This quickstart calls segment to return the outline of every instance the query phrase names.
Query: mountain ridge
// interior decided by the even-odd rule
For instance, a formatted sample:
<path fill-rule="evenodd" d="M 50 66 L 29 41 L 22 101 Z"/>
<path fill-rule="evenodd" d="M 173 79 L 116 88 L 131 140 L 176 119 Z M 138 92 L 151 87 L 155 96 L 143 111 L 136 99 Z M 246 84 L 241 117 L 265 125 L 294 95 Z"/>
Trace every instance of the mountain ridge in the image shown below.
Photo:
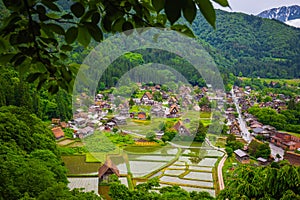
<path fill-rule="evenodd" d="M 278 20 L 282 22 L 286 22 L 291 20 L 300 19 L 300 6 L 298 5 L 295 5 L 291 6 L 284 6 L 276 8 L 269 9 L 262 12 L 257 15 L 258 16 L 263 18 L 274 19 Z"/>

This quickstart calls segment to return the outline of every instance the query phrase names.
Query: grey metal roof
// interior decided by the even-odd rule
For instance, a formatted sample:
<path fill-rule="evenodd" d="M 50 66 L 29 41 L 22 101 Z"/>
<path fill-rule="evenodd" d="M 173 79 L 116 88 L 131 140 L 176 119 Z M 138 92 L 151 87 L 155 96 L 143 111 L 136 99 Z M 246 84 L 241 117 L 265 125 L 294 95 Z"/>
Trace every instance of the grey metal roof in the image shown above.
<path fill-rule="evenodd" d="M 248 156 L 248 154 L 247 154 L 243 151 L 239 149 L 235 150 L 234 153 L 240 157 Z"/>

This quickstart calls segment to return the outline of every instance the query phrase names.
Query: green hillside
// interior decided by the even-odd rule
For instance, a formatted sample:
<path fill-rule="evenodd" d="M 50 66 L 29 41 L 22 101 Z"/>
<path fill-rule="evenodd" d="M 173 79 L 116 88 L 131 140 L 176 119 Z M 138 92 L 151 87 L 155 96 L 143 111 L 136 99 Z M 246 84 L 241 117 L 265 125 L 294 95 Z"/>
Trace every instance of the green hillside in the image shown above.
<path fill-rule="evenodd" d="M 300 29 L 293 28 L 275 20 L 263 19 L 255 16 L 238 13 L 229 13 L 221 10 L 217 10 L 217 25 L 215 30 L 207 23 L 201 15 L 198 15 L 192 26 L 194 32 L 198 37 L 211 45 L 217 51 L 213 54 L 219 54 L 227 59 L 227 64 L 223 62 L 219 63 L 221 66 L 225 66 L 227 70 L 237 75 L 241 72 L 245 76 L 273 78 L 294 78 L 300 76 Z"/>

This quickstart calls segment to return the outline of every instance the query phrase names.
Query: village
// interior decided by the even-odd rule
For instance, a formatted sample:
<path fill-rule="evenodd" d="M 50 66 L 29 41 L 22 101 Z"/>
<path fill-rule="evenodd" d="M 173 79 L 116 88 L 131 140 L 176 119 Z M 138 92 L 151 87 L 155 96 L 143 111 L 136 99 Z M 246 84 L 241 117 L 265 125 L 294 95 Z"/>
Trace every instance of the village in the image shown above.
<path fill-rule="evenodd" d="M 291 100 L 290 97 L 283 94 L 277 94 L 269 93 L 267 97 L 268 101 L 264 101 L 258 102 L 257 98 L 258 94 L 256 91 L 252 91 L 250 86 L 243 87 L 234 86 L 231 93 L 227 93 L 227 101 L 228 107 L 225 112 L 227 117 L 227 124 L 229 128 L 228 133 L 235 135 L 241 139 L 247 140 L 249 145 L 252 139 L 259 143 L 269 143 L 271 152 L 270 156 L 266 158 L 261 157 L 257 158 L 260 163 L 265 165 L 275 160 L 280 160 L 284 159 L 289 161 L 291 164 L 300 165 L 300 134 L 287 133 L 287 132 L 278 130 L 274 127 L 268 124 L 264 124 L 259 121 L 257 117 L 249 112 L 250 108 L 256 105 L 259 108 L 271 108 L 279 112 L 287 109 L 288 102 Z M 248 145 L 245 145 L 244 149 L 240 149 L 235 152 L 239 160 L 250 164 L 250 158 L 248 152 Z M 295 101 L 297 104 L 300 100 L 300 96 L 296 96 Z M 270 84 L 274 84 L 272 81 Z"/>
<path fill-rule="evenodd" d="M 178 185 L 189 191 L 207 191 L 214 197 L 224 186 L 222 172 L 234 169 L 235 165 L 244 164 L 267 165 L 283 159 L 288 160 L 291 164 L 300 165 L 300 137 L 276 130 L 276 128 L 267 124 L 263 124 L 253 115 L 247 111 L 255 105 L 262 107 L 270 107 L 279 111 L 286 108 L 289 99 L 283 95 L 276 95 L 268 102 L 258 102 L 249 86 L 244 87 L 233 86 L 231 92 L 226 92 L 226 98 L 222 98 L 221 91 L 214 95 L 210 92 L 210 85 L 201 88 L 182 85 L 175 91 L 168 90 L 159 85 L 144 85 L 137 83 L 139 89 L 128 99 L 101 92 L 95 95 L 91 106 L 76 109 L 73 120 L 68 122 L 62 122 L 58 119 L 52 119 L 52 131 L 61 148 L 84 147 L 89 145 L 88 139 L 95 136 L 95 140 L 105 136 L 111 139 L 117 135 L 128 139 L 113 144 L 117 147 L 110 151 L 86 153 L 83 159 L 83 166 L 88 166 L 91 161 L 93 165 L 90 170 L 79 170 L 69 173 L 70 188 L 85 187 L 87 192 L 93 190 L 107 197 L 107 186 L 110 174 L 115 174 L 127 187 L 133 188 L 137 185 L 146 181 L 150 178 L 159 177 L 161 185 Z M 204 143 L 193 142 L 196 133 L 192 124 L 200 119 L 208 129 L 212 120 L 212 111 L 214 107 L 218 110 L 224 109 L 222 113 L 225 117 L 225 133 L 213 136 L 209 133 Z M 229 135 L 233 135 L 242 146 L 233 150 L 234 159 L 226 159 L 230 154 L 226 141 Z M 270 152 L 268 156 L 257 156 L 253 154 L 253 150 L 264 144 L 270 147 Z M 67 138 L 63 129 L 72 129 L 72 135 Z M 174 130 L 175 134 L 171 137 L 165 127 L 167 123 L 169 130 Z M 98 176 L 97 181 L 93 178 L 82 178 L 86 176 Z M 102 138 L 99 146 L 104 145 Z M 87 98 L 83 93 L 81 99 Z M 73 159 L 72 155 L 64 157 Z M 100 137 L 99 133 L 106 133 Z M 215 138 L 212 142 L 209 138 Z M 87 148 L 88 152 L 93 148 Z M 296 98 L 298 102 L 300 98 Z"/>

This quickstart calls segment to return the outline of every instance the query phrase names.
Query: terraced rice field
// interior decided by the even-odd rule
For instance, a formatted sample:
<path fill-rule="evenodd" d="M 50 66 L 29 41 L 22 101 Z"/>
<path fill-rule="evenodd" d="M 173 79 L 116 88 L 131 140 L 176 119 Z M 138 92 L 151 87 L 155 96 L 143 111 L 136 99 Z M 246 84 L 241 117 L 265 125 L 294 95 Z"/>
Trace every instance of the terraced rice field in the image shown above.
<path fill-rule="evenodd" d="M 143 177 L 148 176 L 151 172 L 158 171 L 150 177 L 159 177 L 161 186 L 174 185 L 178 185 L 188 191 L 207 191 L 213 196 L 215 196 L 215 192 L 213 176 L 213 168 L 219 157 L 223 155 L 223 153 L 216 150 L 204 150 L 186 149 L 183 151 L 184 155 L 179 156 L 179 152 L 178 148 L 160 148 L 152 147 L 147 149 L 144 147 L 130 147 L 125 152 L 124 156 L 110 156 L 113 162 L 117 167 L 122 175 L 131 172 L 134 178 Z M 62 159 L 68 161 L 67 168 L 71 167 L 73 173 L 80 173 L 78 172 L 87 173 L 95 173 L 99 167 L 99 163 L 87 163 L 93 165 L 88 165 L 84 161 L 84 157 L 77 157 L 75 162 L 70 156 Z M 127 177 L 120 177 L 121 183 L 122 183 L 128 186 Z M 79 164 L 80 167 L 74 167 Z M 83 183 L 82 180 L 76 180 Z M 177 161 L 174 160 L 178 157 Z M 85 169 L 87 166 L 88 170 Z M 190 154 L 194 156 L 189 156 Z"/>
<path fill-rule="evenodd" d="M 68 178 L 69 183 L 68 186 L 71 190 L 77 188 L 84 188 L 83 192 L 84 191 L 87 192 L 94 191 L 97 195 L 98 193 L 98 178 L 86 178 L 80 177 L 82 178 Z"/>

